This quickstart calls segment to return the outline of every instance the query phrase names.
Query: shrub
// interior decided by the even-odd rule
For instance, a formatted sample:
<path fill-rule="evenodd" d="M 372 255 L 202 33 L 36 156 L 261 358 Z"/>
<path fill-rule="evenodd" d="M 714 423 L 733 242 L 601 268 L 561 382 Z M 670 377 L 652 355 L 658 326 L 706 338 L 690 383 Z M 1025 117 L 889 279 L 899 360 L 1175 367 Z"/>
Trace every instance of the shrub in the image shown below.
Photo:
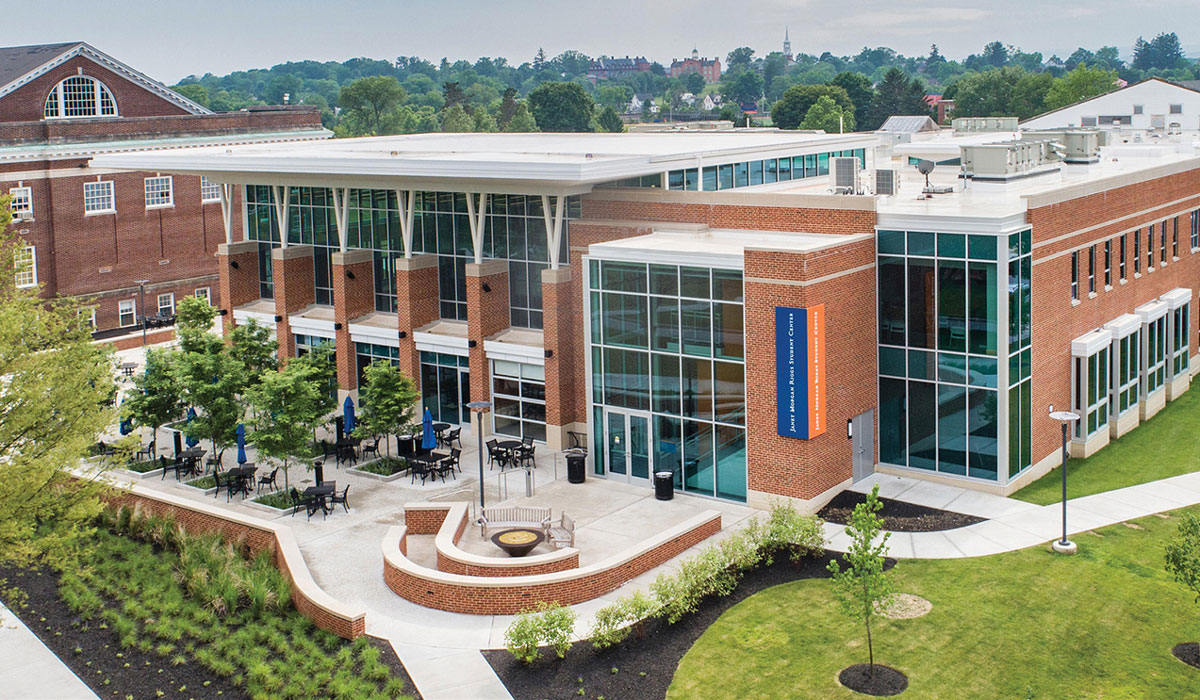
<path fill-rule="evenodd" d="M 540 602 L 532 609 L 519 613 L 506 631 L 505 636 L 506 647 L 513 656 L 523 663 L 531 663 L 539 658 L 539 646 L 543 643 L 551 647 L 559 658 L 563 658 L 572 645 L 571 639 L 577 614 L 572 610 L 555 603 Z"/>
<path fill-rule="evenodd" d="M 636 631 L 640 638 L 642 622 L 655 612 L 656 604 L 654 600 L 640 591 L 636 591 L 630 596 L 621 597 L 613 603 L 597 611 L 595 615 L 595 624 L 590 636 L 594 649 L 601 650 L 615 645 L 625 640 L 632 631 Z"/>
<path fill-rule="evenodd" d="M 763 544 L 765 549 L 771 553 L 787 549 L 793 562 L 797 561 L 804 556 L 820 556 L 824 551 L 825 539 L 822 527 L 823 521 L 815 516 L 799 514 L 790 502 L 779 501 L 772 503 L 766 526 L 766 534 Z"/>

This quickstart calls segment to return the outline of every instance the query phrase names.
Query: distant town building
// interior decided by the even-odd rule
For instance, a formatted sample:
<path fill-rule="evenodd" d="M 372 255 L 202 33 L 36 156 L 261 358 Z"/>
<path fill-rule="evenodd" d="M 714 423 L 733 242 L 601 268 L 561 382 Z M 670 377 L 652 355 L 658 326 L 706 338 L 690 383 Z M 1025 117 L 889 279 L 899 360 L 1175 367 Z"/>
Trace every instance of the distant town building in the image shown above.
<path fill-rule="evenodd" d="M 942 94 L 926 94 L 924 100 L 936 114 L 936 123 L 941 124 L 948 123 L 949 118 L 949 114 L 953 109 L 955 103 L 953 99 L 945 99 Z"/>
<path fill-rule="evenodd" d="M 588 79 L 594 83 L 599 80 L 624 77 L 642 72 L 649 72 L 652 64 L 644 57 L 627 57 L 620 58 L 601 57 L 593 60 L 588 71 Z"/>
<path fill-rule="evenodd" d="M 698 73 L 702 75 L 707 83 L 719 82 L 721 75 L 721 67 L 719 58 L 700 57 L 696 48 L 694 48 L 691 57 L 683 60 L 673 59 L 669 73 L 671 77 L 681 77 L 690 73 Z"/>
<path fill-rule="evenodd" d="M 1032 129 L 1089 127 L 1164 130 L 1196 130 L 1200 124 L 1200 83 L 1193 81 L 1178 83 L 1158 78 L 1151 78 L 1023 121 L 1021 127 Z"/>

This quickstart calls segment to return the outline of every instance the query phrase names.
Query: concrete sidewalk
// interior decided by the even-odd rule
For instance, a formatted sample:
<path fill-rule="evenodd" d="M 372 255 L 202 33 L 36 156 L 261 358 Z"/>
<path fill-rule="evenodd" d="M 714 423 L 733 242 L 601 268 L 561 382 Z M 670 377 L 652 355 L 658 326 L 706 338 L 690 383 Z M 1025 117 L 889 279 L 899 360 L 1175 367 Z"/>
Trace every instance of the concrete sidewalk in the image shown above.
<path fill-rule="evenodd" d="M 68 667 L 14 614 L 0 603 L 0 660 L 0 695 L 10 700 L 98 700 L 98 696 L 92 692 L 74 672 Z"/>
<path fill-rule="evenodd" d="M 855 484 L 851 490 L 866 493 L 878 482 L 881 497 L 987 518 L 985 522 L 942 532 L 894 532 L 889 540 L 890 555 L 897 558 L 922 558 L 939 559 L 984 556 L 1044 544 L 1060 537 L 1062 530 L 1062 504 L 1039 506 L 1014 499 L 903 477 L 876 474 Z M 1191 473 L 1094 495 L 1067 500 L 1067 530 L 1069 535 L 1200 503 L 1200 473 Z M 850 544 L 843 525 L 825 523 L 829 549 L 843 551 Z"/>

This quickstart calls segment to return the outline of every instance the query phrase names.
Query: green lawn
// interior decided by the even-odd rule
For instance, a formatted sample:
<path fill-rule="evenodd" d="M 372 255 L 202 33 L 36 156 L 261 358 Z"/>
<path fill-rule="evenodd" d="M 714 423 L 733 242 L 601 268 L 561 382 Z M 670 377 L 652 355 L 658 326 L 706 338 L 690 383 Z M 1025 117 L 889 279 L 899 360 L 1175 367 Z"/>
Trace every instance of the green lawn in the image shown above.
<path fill-rule="evenodd" d="M 1074 557 L 1055 556 L 1045 547 L 965 560 L 904 560 L 895 569 L 899 591 L 919 594 L 934 603 L 930 614 L 914 620 L 884 620 L 874 629 L 876 660 L 904 671 L 911 682 L 903 698 L 1105 699 L 1188 698 L 1200 694 L 1200 671 L 1178 662 L 1169 651 L 1179 642 L 1200 640 L 1200 608 L 1185 588 L 1173 582 L 1163 569 L 1163 545 L 1175 531 L 1178 511 L 1168 519 L 1154 516 L 1076 536 L 1081 553 Z M 667 696 L 672 700 L 713 697 L 737 689 L 736 697 L 829 699 L 863 697 L 840 686 L 835 677 L 844 666 L 867 661 L 864 631 L 836 608 L 827 579 L 809 579 L 774 587 L 748 598 L 724 613 L 700 638 L 680 663 Z"/>
<path fill-rule="evenodd" d="M 1068 498 L 1080 497 L 1200 470 L 1200 391 L 1189 390 L 1176 400 L 1167 404 L 1157 415 L 1087 459 L 1072 459 L 1068 461 Z M 1056 469 L 1014 494 L 1014 498 L 1041 505 L 1051 504 L 1061 500 L 1061 473 Z"/>

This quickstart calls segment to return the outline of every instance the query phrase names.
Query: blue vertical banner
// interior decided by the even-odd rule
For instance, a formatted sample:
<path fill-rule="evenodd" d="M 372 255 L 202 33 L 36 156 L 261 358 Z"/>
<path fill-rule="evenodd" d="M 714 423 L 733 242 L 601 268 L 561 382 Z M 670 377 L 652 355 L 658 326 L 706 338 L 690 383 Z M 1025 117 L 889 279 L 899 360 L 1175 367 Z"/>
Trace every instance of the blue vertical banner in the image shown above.
<path fill-rule="evenodd" d="M 826 427 L 825 382 L 825 329 L 824 304 L 806 308 L 776 307 L 776 354 L 778 435 L 806 440 L 824 434 Z"/>

